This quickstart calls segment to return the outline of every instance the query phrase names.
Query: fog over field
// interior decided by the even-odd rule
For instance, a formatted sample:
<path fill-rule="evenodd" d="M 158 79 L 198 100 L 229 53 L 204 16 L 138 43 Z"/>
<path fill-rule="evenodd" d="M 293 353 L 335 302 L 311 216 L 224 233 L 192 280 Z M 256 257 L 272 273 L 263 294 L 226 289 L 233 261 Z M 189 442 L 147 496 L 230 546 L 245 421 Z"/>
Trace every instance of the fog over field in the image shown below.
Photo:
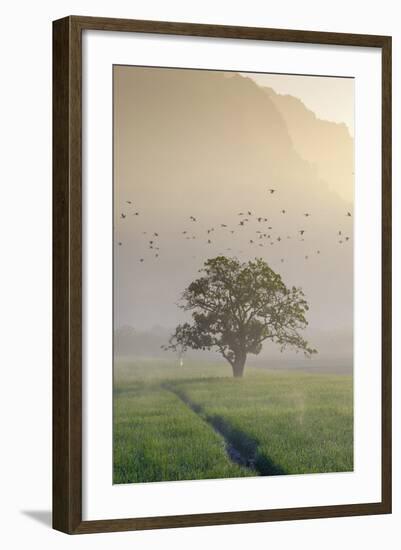
<path fill-rule="evenodd" d="M 283 279 L 287 285 L 301 287 L 310 306 L 305 337 L 319 352 L 307 364 L 343 368 L 352 366 L 353 317 L 353 218 L 354 142 L 349 127 L 349 104 L 353 105 L 353 80 L 331 78 L 344 105 L 344 121 L 338 111 L 334 120 L 321 120 L 311 109 L 312 93 L 310 89 L 308 108 L 303 102 L 295 79 L 306 78 L 294 76 L 294 94 L 288 76 L 270 75 L 268 81 L 247 74 L 199 70 L 163 69 L 117 66 L 114 70 L 114 318 L 116 357 L 173 357 L 161 349 L 178 324 L 190 317 L 176 306 L 182 292 L 197 276 L 205 260 L 221 255 L 247 261 L 256 257 L 263 258 Z M 265 344 L 259 357 L 249 355 L 249 362 L 263 360 L 273 367 L 284 362 L 290 367 L 307 360 L 289 350 L 282 352 L 272 344 Z M 285 95 L 277 92 L 282 78 L 287 78 Z M 199 358 L 212 356 L 204 352 L 192 352 Z M 316 76 L 309 82 L 312 90 Z"/>

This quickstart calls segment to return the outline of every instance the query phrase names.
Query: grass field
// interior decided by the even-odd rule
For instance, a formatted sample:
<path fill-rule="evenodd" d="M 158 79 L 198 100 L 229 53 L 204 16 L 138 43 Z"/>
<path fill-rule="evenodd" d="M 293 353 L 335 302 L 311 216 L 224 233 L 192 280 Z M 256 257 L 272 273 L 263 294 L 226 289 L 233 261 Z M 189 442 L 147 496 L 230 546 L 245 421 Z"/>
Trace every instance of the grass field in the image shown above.
<path fill-rule="evenodd" d="M 115 367 L 114 380 L 114 483 L 123 483 L 236 477 L 247 476 L 353 471 L 353 399 L 352 377 L 348 376 L 246 368 L 244 379 L 234 379 L 227 364 L 188 363 L 182 368 L 173 362 L 142 360 L 144 361 L 118 363 Z"/>

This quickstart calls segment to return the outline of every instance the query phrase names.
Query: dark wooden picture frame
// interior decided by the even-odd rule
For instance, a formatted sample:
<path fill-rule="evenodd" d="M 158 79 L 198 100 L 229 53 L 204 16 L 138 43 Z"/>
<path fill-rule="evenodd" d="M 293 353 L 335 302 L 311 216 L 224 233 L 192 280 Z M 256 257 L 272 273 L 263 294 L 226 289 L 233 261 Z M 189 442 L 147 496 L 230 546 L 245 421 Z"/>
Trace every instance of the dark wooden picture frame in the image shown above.
<path fill-rule="evenodd" d="M 231 524 L 391 513 L 391 37 L 381 36 L 194 24 L 70 16 L 53 22 L 53 527 L 65 533 L 74 534 L 193 526 Z M 96 30 L 206 37 L 211 37 L 380 48 L 382 57 L 382 450 L 382 494 L 380 502 L 283 509 L 244 511 L 156 517 L 139 517 L 127 519 L 82 520 L 82 256 L 81 150 L 82 100 L 81 80 L 82 62 L 82 30 Z"/>

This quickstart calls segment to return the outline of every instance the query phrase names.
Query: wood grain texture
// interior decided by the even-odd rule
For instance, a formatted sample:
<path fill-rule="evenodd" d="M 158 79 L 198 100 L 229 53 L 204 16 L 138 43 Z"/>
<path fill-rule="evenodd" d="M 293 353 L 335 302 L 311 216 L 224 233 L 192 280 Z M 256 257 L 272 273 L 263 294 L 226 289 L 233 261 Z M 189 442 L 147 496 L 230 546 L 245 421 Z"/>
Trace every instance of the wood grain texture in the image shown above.
<path fill-rule="evenodd" d="M 392 410 L 392 42 L 391 37 L 386 37 L 382 49 L 382 501 L 389 514 L 392 509 L 392 420 L 391 416 Z"/>
<path fill-rule="evenodd" d="M 81 395 L 82 386 L 81 379 L 82 370 L 81 359 L 82 316 L 81 299 L 82 278 L 81 265 L 81 106 L 80 34 L 68 18 L 54 22 L 53 33 L 53 527 L 64 532 L 73 532 L 81 522 L 81 448 L 82 444 L 81 413 L 82 402 Z"/>
<path fill-rule="evenodd" d="M 208 25 L 72 16 L 53 22 L 53 528 L 71 534 L 260 522 L 390 513 L 391 509 L 391 37 L 381 36 L 315 32 L 308 31 Z M 381 48 L 382 52 L 382 491 L 382 501 L 377 503 L 250 511 L 92 521 L 82 521 L 82 241 L 82 178 L 81 147 L 82 112 L 81 85 L 82 31 L 86 29 L 191 36 L 323 44 Z"/>
<path fill-rule="evenodd" d="M 71 21 L 81 29 L 85 29 L 126 32 L 133 32 L 190 36 L 275 41 L 319 44 L 376 47 L 382 47 L 387 37 L 376 35 L 348 34 L 344 33 L 310 31 L 302 30 L 276 29 L 239 26 L 226 26 L 206 24 L 200 24 L 143 20 L 135 20 L 93 17 L 71 16 Z"/>
<path fill-rule="evenodd" d="M 177 516 L 168 516 L 145 518 L 137 518 L 91 521 L 84 521 L 77 529 L 76 534 L 86 534 L 100 532 L 107 532 L 187 527 L 202 526 L 268 522 L 309 519 L 350 516 L 357 516 L 388 513 L 385 507 L 380 503 L 368 504 L 337 506 L 314 507 L 290 509 L 262 510 L 235 512 L 201 514 Z"/>

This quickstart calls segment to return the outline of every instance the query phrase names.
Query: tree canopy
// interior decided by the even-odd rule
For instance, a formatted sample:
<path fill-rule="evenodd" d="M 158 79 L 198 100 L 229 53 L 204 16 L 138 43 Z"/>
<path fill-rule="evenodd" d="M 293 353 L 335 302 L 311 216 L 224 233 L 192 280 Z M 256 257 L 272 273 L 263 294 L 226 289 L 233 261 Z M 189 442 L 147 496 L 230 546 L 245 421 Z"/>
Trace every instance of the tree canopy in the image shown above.
<path fill-rule="evenodd" d="M 287 288 L 280 275 L 273 271 L 263 259 L 258 258 L 243 264 L 236 258 L 219 256 L 206 261 L 200 272 L 201 276 L 190 284 L 183 292 L 179 306 L 183 310 L 192 312 L 192 323 L 184 323 L 176 327 L 166 349 L 185 351 L 189 348 L 197 350 L 217 350 L 231 364 L 234 377 L 242 377 L 246 360 L 248 354 L 259 354 L 265 341 L 269 340 L 279 345 L 282 351 L 287 347 L 303 351 L 306 357 L 316 353 L 299 332 L 308 325 L 305 315 L 309 308 L 302 289 L 295 287 Z"/>

